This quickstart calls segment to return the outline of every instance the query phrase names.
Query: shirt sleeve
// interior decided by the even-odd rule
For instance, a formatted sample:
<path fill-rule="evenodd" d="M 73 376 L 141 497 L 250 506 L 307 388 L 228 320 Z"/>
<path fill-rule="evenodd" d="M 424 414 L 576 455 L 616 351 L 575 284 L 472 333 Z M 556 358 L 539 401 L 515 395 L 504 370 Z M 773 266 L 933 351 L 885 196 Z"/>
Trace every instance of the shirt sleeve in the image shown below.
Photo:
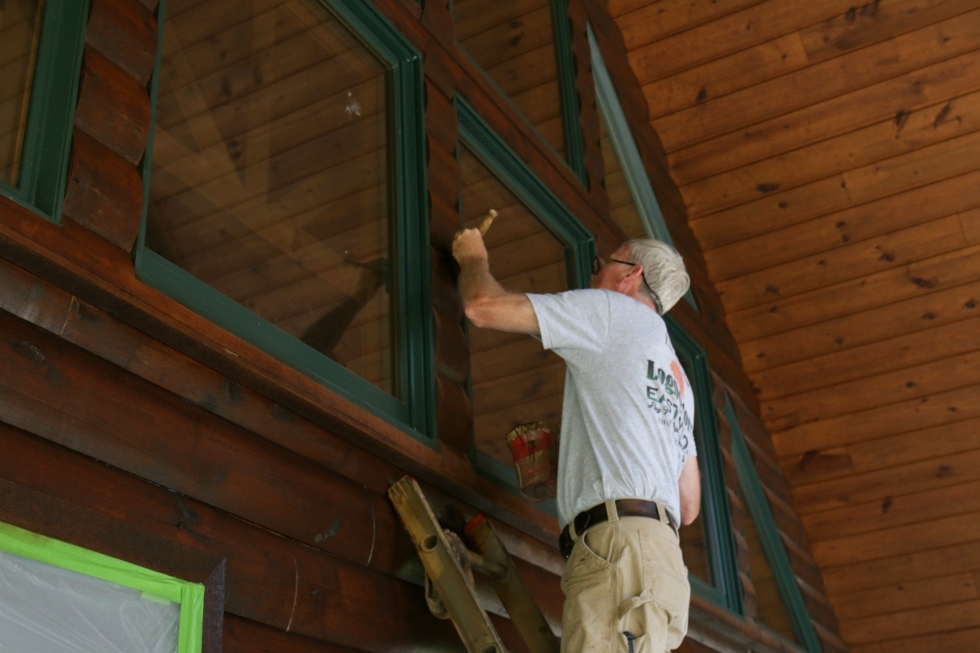
<path fill-rule="evenodd" d="M 542 343 L 544 347 L 555 351 L 564 357 L 566 353 L 571 354 L 575 349 L 594 353 L 605 345 L 609 328 L 610 303 L 605 290 L 582 289 L 553 294 L 528 294 L 538 321 Z"/>

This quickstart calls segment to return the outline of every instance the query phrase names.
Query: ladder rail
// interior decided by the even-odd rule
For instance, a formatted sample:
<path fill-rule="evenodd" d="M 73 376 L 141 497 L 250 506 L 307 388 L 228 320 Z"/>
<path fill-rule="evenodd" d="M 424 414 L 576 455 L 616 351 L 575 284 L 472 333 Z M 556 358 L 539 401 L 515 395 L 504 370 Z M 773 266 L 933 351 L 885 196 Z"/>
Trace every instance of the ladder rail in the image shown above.
<path fill-rule="evenodd" d="M 419 553 L 423 566 L 453 622 L 460 637 L 469 653 L 508 653 L 469 583 L 459 562 L 453 554 L 451 547 L 415 480 L 406 476 L 389 488 L 389 495 Z"/>
<path fill-rule="evenodd" d="M 480 515 L 469 522 L 466 528 L 467 538 L 474 544 L 478 551 L 489 564 L 502 567 L 506 570 L 502 576 L 490 576 L 490 584 L 497 593 L 521 636 L 531 653 L 560 653 L 560 641 L 555 635 L 536 602 L 530 594 L 505 546 L 496 533 L 491 523 Z"/>

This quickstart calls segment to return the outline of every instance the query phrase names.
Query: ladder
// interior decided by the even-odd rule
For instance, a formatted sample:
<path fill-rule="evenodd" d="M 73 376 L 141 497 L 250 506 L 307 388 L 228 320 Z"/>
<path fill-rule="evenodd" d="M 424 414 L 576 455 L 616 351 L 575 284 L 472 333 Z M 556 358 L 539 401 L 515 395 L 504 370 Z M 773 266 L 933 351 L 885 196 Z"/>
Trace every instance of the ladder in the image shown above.
<path fill-rule="evenodd" d="M 416 548 L 428 578 L 469 653 L 508 653 L 480 603 L 459 556 L 464 556 L 466 565 L 486 575 L 531 653 L 559 653 L 559 642 L 521 579 L 513 562 L 489 521 L 479 515 L 468 523 L 465 529 L 466 538 L 476 551 L 465 548 L 460 554 L 438 522 L 416 481 L 407 475 L 390 487 L 388 493 Z"/>

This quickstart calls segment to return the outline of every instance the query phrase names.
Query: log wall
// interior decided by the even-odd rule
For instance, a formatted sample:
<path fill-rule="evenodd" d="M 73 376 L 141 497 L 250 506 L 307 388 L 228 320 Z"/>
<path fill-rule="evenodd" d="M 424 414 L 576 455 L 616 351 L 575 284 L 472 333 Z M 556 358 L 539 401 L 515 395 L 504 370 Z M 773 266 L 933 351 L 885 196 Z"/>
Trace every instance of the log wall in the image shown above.
<path fill-rule="evenodd" d="M 208 650 L 382 651 L 459 646 L 451 626 L 426 614 L 419 562 L 384 493 L 405 472 L 417 477 L 442 515 L 466 518 L 482 511 L 493 520 L 548 618 L 557 628 L 561 621 L 560 560 L 555 521 L 510 491 L 476 475 L 467 454 L 473 438 L 472 410 L 466 392 L 469 360 L 450 247 L 459 223 L 456 115 L 452 98 L 459 92 L 595 236 L 600 254 L 615 250 L 622 236 L 607 215 L 585 24 L 592 21 L 630 117 L 643 125 L 636 84 L 619 54 L 618 35 L 590 3 L 571 2 L 569 11 L 588 180 L 583 184 L 454 43 L 449 3 L 444 1 L 378 0 L 377 7 L 424 54 L 426 132 L 439 447 L 430 448 L 136 280 L 131 255 L 143 210 L 142 162 L 149 133 L 149 86 L 156 52 L 157 4 L 151 0 L 93 0 L 88 24 L 63 217 L 56 225 L 0 197 L 0 359 L 6 371 L 0 382 L 0 520 L 187 579 L 208 582 Z M 647 129 L 637 136 L 675 238 L 691 262 L 700 313 L 681 303 L 675 317 L 710 353 L 717 388 L 729 388 L 749 406 L 754 401 L 725 327 L 696 242 L 685 222 L 683 201 L 663 171 L 663 154 L 656 136 Z M 683 651 L 793 651 L 749 619 L 736 618 L 697 598 L 692 607 L 692 633 Z M 836 629 L 791 509 L 779 518 L 799 577 L 810 584 L 813 617 L 829 633 Z M 786 499 L 778 468 L 764 478 L 777 503 Z M 762 460 L 772 458 L 764 429 L 751 431 Z M 494 617 L 508 645 L 522 649 L 506 619 Z"/>

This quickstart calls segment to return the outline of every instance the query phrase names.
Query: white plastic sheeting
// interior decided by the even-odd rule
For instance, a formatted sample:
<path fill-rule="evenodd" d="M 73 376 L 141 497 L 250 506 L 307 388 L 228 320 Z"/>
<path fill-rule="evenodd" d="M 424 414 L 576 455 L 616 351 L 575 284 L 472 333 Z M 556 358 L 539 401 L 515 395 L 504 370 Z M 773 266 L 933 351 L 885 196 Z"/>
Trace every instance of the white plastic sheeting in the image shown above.
<path fill-rule="evenodd" d="M 144 594 L 140 591 L 16 555 L 0 550 L 0 653 L 177 653 L 180 604 Z"/>

